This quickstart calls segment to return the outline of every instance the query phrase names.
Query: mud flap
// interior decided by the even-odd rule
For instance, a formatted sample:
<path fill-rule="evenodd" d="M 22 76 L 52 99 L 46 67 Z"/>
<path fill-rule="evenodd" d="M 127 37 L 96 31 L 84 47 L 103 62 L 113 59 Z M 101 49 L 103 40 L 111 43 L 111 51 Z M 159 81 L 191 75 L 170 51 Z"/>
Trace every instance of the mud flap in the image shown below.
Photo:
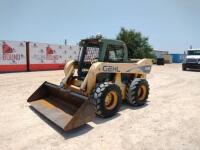
<path fill-rule="evenodd" d="M 46 82 L 45 82 L 28 98 L 27 102 L 29 102 L 33 108 L 50 120 L 57 125 L 66 131 L 76 128 L 88 122 L 92 121 L 95 116 L 95 107 L 89 102 L 88 97 L 73 92 L 68 89 L 64 89 L 59 87 L 59 86 Z"/>

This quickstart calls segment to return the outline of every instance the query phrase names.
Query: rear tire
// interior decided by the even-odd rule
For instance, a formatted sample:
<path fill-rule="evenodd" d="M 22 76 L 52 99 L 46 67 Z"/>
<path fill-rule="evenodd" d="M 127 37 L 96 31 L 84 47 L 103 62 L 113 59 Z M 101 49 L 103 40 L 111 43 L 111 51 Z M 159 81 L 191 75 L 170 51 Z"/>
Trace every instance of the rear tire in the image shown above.
<path fill-rule="evenodd" d="M 97 85 L 95 89 L 93 91 L 91 97 L 91 102 L 95 105 L 96 109 L 96 113 L 97 115 L 105 118 L 114 116 L 118 111 L 120 108 L 122 101 L 121 89 L 115 84 L 107 82 L 105 82 Z"/>
<path fill-rule="evenodd" d="M 127 103 L 133 106 L 140 106 L 145 104 L 148 98 L 149 92 L 149 85 L 147 81 L 148 80 L 136 78 L 132 80 L 128 86 L 126 92 L 126 97 Z"/>

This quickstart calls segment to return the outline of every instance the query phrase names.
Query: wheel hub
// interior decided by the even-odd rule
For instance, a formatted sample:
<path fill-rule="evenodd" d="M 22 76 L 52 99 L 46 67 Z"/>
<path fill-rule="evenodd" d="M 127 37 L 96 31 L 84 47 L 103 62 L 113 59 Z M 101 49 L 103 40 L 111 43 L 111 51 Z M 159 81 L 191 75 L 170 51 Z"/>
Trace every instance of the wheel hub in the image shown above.
<path fill-rule="evenodd" d="M 117 94 L 114 92 L 112 91 L 108 93 L 105 99 L 105 108 L 109 110 L 113 109 L 113 107 L 114 109 L 117 104 Z"/>
<path fill-rule="evenodd" d="M 147 89 L 146 88 L 144 85 L 141 85 L 138 90 L 138 99 L 140 100 L 144 100 L 145 97 L 147 93 Z"/>

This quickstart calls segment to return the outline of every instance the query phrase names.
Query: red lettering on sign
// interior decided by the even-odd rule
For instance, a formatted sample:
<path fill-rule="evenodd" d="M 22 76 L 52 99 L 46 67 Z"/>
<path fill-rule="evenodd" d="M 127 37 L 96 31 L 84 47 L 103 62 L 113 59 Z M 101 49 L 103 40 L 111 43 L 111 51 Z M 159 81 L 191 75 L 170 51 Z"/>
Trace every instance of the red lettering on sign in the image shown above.
<path fill-rule="evenodd" d="M 13 54 L 5 53 L 7 54 L 3 54 L 3 60 L 14 60 L 12 61 L 18 60 L 18 62 L 21 58 L 20 54 Z"/>

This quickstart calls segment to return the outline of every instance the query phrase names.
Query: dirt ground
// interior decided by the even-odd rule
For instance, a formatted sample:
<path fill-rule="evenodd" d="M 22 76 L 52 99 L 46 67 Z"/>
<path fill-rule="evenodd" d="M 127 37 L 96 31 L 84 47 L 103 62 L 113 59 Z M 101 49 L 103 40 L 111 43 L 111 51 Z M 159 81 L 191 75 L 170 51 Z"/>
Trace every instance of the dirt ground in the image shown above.
<path fill-rule="evenodd" d="M 180 64 L 171 64 L 163 66 L 153 66 L 152 72 L 148 77 L 151 90 L 147 105 L 139 108 L 133 108 L 124 104 L 119 112 L 115 117 L 108 119 L 97 118 L 93 121 L 79 128 L 69 132 L 65 132 L 44 118 L 39 116 L 30 109 L 26 100 L 34 90 L 46 80 L 58 84 L 64 75 L 63 71 L 50 71 L 38 72 L 18 73 L 0 74 L 0 150 L 26 150 L 33 149 L 42 150 L 46 149 L 51 150 L 57 149 L 80 150 L 88 149 L 92 150 L 121 149 L 131 150 L 135 149 L 139 150 L 150 149 L 174 149 L 178 150 L 181 149 L 200 150 L 200 72 L 194 71 L 190 71 L 182 72 Z"/>

